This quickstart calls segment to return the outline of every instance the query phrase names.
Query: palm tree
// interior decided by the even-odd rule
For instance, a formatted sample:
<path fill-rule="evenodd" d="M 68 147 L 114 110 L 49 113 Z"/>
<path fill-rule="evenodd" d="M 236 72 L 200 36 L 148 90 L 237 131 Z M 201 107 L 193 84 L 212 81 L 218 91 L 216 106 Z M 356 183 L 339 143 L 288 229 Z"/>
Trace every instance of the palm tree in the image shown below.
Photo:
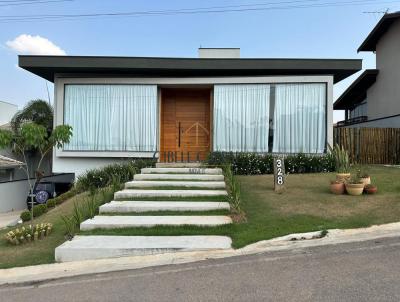
<path fill-rule="evenodd" d="M 37 99 L 31 101 L 21 110 L 17 112 L 14 116 L 11 121 L 11 128 L 14 133 L 17 133 L 23 124 L 29 122 L 33 122 L 36 124 L 44 126 L 47 130 L 49 135 L 51 134 L 53 127 L 53 109 L 51 105 L 47 102 L 41 99 Z"/>

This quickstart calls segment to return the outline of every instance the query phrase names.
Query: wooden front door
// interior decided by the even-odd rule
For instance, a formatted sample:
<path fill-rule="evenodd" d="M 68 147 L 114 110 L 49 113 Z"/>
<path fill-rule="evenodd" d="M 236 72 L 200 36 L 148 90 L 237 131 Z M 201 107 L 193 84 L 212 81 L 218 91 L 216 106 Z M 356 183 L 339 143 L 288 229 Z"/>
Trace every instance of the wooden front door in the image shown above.
<path fill-rule="evenodd" d="M 210 89 L 163 89 L 161 93 L 162 97 L 161 106 L 161 138 L 160 159 L 164 162 L 186 162 L 204 160 L 210 150 Z"/>

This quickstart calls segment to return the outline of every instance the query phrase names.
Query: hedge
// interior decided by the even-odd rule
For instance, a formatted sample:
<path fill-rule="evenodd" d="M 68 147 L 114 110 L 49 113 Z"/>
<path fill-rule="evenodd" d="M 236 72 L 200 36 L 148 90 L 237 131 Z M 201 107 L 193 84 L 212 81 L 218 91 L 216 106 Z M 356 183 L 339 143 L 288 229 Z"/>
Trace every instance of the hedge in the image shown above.
<path fill-rule="evenodd" d="M 207 164 L 213 166 L 220 166 L 227 163 L 232 165 L 233 174 L 242 175 L 273 174 L 273 155 L 269 154 L 249 153 L 217 152 L 211 152 L 206 161 Z M 286 173 L 308 173 L 331 172 L 335 170 L 335 162 L 333 157 L 331 154 L 317 155 L 306 155 L 301 153 L 297 154 L 284 156 Z"/>
<path fill-rule="evenodd" d="M 78 177 L 76 184 L 77 190 L 81 192 L 105 187 L 111 185 L 114 180 L 118 181 L 120 183 L 124 183 L 128 181 L 133 179 L 134 175 L 140 172 L 140 168 L 150 167 L 154 167 L 156 160 L 136 159 L 138 160 L 132 160 L 122 163 L 118 163 L 106 166 L 101 168 L 93 169 L 86 171 L 86 173 Z"/>

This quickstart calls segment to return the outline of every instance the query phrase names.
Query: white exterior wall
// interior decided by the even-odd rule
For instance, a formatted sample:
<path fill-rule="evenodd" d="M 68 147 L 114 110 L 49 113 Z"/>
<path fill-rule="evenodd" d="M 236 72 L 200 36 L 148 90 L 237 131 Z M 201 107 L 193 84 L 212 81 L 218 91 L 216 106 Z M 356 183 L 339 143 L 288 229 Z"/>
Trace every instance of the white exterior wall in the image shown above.
<path fill-rule="evenodd" d="M 400 20 L 397 20 L 381 38 L 376 47 L 376 67 L 379 71 L 376 81 L 367 91 L 367 110 L 369 119 L 373 119 L 400 114 Z M 396 119 L 391 120 L 398 123 Z"/>
<path fill-rule="evenodd" d="M 63 124 L 64 85 L 67 84 L 151 84 L 162 85 L 162 87 L 177 86 L 181 87 L 197 85 L 207 85 L 211 87 L 215 84 L 236 84 L 287 83 L 327 83 L 327 142 L 332 145 L 333 139 L 333 76 L 292 76 L 250 77 L 227 77 L 205 78 L 79 78 L 79 75 L 57 75 L 55 78 L 55 126 Z M 74 173 L 78 176 L 87 170 L 104 166 L 121 161 L 127 158 L 153 158 L 155 152 L 83 152 L 65 151 L 57 149 L 53 154 L 53 173 Z"/>
<path fill-rule="evenodd" d="M 18 109 L 17 105 L 1 101 L 0 102 L 0 126 L 6 124 L 10 122 L 12 118 L 18 110 Z"/>

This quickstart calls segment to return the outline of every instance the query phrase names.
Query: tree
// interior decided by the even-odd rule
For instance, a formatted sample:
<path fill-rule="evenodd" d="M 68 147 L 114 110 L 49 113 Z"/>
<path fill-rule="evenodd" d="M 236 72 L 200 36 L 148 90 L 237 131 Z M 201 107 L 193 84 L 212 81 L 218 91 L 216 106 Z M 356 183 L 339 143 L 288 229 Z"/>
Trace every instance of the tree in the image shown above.
<path fill-rule="evenodd" d="M 37 100 L 32 100 L 25 105 L 24 108 L 16 113 L 11 120 L 11 129 L 16 135 L 21 129 L 22 125 L 33 122 L 38 125 L 42 125 L 46 130 L 49 136 L 50 136 L 53 129 L 53 125 L 54 113 L 53 107 L 46 101 L 41 99 L 35 99 Z M 25 151 L 27 151 L 25 155 L 30 162 L 34 165 L 34 158 L 37 158 L 38 151 L 35 147 Z M 48 162 L 51 171 L 51 153 L 50 151 L 46 159 Z M 35 170 L 31 165 L 31 173 Z M 35 176 L 31 174 L 30 176 L 30 177 Z"/>
<path fill-rule="evenodd" d="M 62 148 L 64 144 L 69 143 L 72 133 L 72 127 L 68 125 L 61 125 L 57 126 L 49 133 L 48 129 L 43 125 L 32 122 L 24 122 L 16 131 L 12 131 L 3 129 L 0 129 L 0 149 L 11 148 L 12 151 L 22 156 L 25 166 L 21 168 L 26 172 L 30 190 L 31 204 L 31 220 L 33 220 L 33 206 L 34 198 L 33 191 L 36 184 L 41 178 L 40 168 L 43 160 L 46 156 L 54 147 L 58 148 Z M 31 150 L 38 150 L 40 157 L 36 170 L 34 181 L 32 182 L 30 178 L 30 173 L 27 153 Z"/>
<path fill-rule="evenodd" d="M 23 124 L 26 123 L 32 122 L 38 125 L 44 126 L 50 135 L 53 128 L 53 116 L 54 116 L 52 107 L 49 103 L 45 101 L 40 99 L 36 99 L 31 101 L 21 110 L 17 112 L 14 116 L 11 121 L 11 127 L 14 132 L 18 132 Z"/>

